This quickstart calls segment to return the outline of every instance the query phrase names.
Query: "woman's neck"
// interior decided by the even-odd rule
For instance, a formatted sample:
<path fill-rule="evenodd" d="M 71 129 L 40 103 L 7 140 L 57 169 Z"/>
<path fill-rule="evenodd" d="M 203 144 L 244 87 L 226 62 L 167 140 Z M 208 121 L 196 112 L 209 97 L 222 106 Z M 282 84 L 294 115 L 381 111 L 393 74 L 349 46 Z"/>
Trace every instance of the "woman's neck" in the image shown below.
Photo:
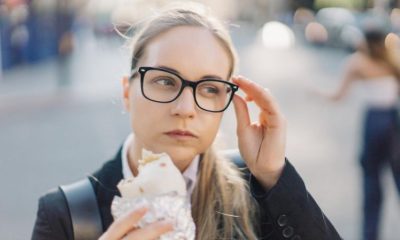
<path fill-rule="evenodd" d="M 134 176 L 137 176 L 138 174 L 138 160 L 140 159 L 141 155 L 141 151 L 136 150 L 139 149 L 135 147 L 135 141 L 133 140 L 129 146 L 128 151 L 127 157 L 128 159 L 128 164 L 131 171 Z"/>

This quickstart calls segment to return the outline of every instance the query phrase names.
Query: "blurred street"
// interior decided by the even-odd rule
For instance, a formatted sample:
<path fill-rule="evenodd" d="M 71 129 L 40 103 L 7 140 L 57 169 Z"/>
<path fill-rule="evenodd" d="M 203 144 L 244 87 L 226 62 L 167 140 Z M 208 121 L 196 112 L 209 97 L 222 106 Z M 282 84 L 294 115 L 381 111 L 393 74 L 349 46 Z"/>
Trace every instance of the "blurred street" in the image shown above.
<path fill-rule="evenodd" d="M 50 60 L 32 65 L 22 65 L 5 73 L 0 80 L 0 182 L 2 191 L 0 201 L 0 232 L 3 239 L 29 240 L 35 218 L 38 198 L 48 189 L 77 180 L 99 168 L 101 164 L 113 156 L 129 132 L 128 115 L 124 113 L 120 98 L 120 78 L 129 71 L 129 52 L 122 47 L 123 42 L 112 38 L 98 38 L 89 31 L 82 31 L 77 36 L 77 45 L 72 55 L 63 62 Z M 271 90 L 284 112 L 288 121 L 288 135 L 287 156 L 301 174 L 309 190 L 344 239 L 359 240 L 361 208 L 361 174 L 358 162 L 358 157 L 363 106 L 356 88 L 351 96 L 338 103 L 331 103 L 313 93 L 312 88 L 323 88 L 329 90 L 337 86 L 344 58 L 349 54 L 342 50 L 316 47 L 297 41 L 293 47 L 285 50 L 270 50 L 262 44 L 260 33 L 254 27 L 243 25 L 232 29 L 235 44 L 238 48 L 240 59 L 240 73 Z M 389 171 L 384 180 L 385 197 L 382 226 L 382 240 L 396 240 L 400 234 L 400 211 L 399 198 Z M 235 128 L 236 123 L 232 105 L 224 116 L 220 138 L 223 148 L 236 148 Z M 257 109 L 252 106 L 251 115 L 257 120 Z"/>

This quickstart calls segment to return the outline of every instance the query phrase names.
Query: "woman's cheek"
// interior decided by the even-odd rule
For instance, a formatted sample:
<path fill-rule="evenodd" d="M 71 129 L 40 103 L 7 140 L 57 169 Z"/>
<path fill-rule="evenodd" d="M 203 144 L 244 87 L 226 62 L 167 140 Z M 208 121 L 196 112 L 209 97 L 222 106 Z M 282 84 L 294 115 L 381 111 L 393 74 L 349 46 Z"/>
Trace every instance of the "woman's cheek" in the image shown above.
<path fill-rule="evenodd" d="M 137 134 L 142 131 L 150 131 L 149 127 L 148 126 L 152 124 L 151 121 L 153 119 L 157 119 L 157 117 L 152 115 L 155 111 L 150 108 L 146 102 L 147 100 L 139 97 L 135 97 L 133 100 L 131 107 L 130 115 L 132 130 Z"/>
<path fill-rule="evenodd" d="M 202 130 L 203 128 L 203 142 L 207 145 L 211 145 L 212 143 L 215 139 L 216 135 L 217 135 L 221 120 L 221 116 L 214 116 L 210 118 L 209 121 L 205 121 L 203 122 L 208 122 L 208 124 L 204 124 Z"/>

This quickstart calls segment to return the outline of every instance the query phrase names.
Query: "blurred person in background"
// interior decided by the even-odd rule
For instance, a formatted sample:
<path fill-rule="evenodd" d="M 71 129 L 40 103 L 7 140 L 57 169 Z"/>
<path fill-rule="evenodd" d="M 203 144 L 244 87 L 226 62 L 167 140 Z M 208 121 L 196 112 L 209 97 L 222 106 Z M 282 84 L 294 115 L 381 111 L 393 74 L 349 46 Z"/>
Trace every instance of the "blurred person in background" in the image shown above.
<path fill-rule="evenodd" d="M 39 62 L 51 58 L 57 57 L 61 68 L 68 64 L 67 58 L 73 52 L 73 27 L 78 8 L 83 5 L 83 0 L 74 1 L 64 0 L 51 1 L 39 0 L 8 0 L 0 3 L 0 20 L 1 50 L 2 66 L 3 70 L 7 70 L 22 64 L 28 63 L 29 64 Z M 66 79 L 68 74 L 68 69 L 60 71 L 59 75 Z M 61 79 L 58 84 L 63 85 L 65 80 Z M 41 30 L 46 29 L 46 31 Z"/>
<path fill-rule="evenodd" d="M 106 163 L 90 179 L 98 204 L 104 233 L 99 239 L 155 239 L 174 228 L 170 221 L 159 221 L 142 228 L 134 227 L 148 210 L 146 206 L 128 213 L 114 222 L 111 212 L 111 201 L 119 193 L 116 185 L 122 179 L 137 176 L 139 159 L 143 148 L 159 153 L 166 152 L 184 176 L 191 199 L 193 217 L 196 227 L 196 239 L 202 240 L 215 239 L 289 239 L 293 240 L 308 239 L 342 239 L 307 191 L 301 178 L 285 156 L 286 134 L 286 121 L 272 95 L 261 86 L 241 76 L 233 76 L 237 61 L 235 51 L 227 29 L 204 8 L 197 5 L 185 7 L 180 3 L 179 7 L 172 7 L 148 19 L 136 33 L 132 46 L 131 75 L 122 79 L 124 105 L 129 113 L 132 131 L 114 159 Z M 69 211 L 62 191 L 58 188 L 41 197 L 32 239 L 72 239 L 74 234 Z M 236 165 L 218 155 L 213 144 L 218 131 L 223 113 L 233 99 L 237 121 L 237 135 L 240 154 L 246 163 L 249 171 L 245 179 Z M 259 108 L 259 121 L 251 124 L 247 101 L 253 101 Z M 246 99 L 234 94 L 240 88 L 246 93 Z"/>
<path fill-rule="evenodd" d="M 398 151 L 399 143 L 400 126 L 398 109 L 399 105 L 400 67 L 397 60 L 390 54 L 397 51 L 391 50 L 385 45 L 385 39 L 387 35 L 384 31 L 376 27 L 372 27 L 364 31 L 364 41 L 359 45 L 358 50 L 349 57 L 346 63 L 344 73 L 343 80 L 337 91 L 327 97 L 334 101 L 338 101 L 344 97 L 353 83 L 357 81 L 364 91 L 367 106 L 366 107 L 363 126 L 363 136 L 362 151 L 360 157 L 360 163 L 362 168 L 363 178 L 363 207 L 362 230 L 362 240 L 374 240 L 378 239 L 378 233 L 380 217 L 380 213 L 382 208 L 382 189 L 381 178 L 383 167 L 388 163 L 392 171 L 397 189 L 400 195 L 400 160 Z"/>
<path fill-rule="evenodd" d="M 55 23 L 57 31 L 58 52 L 57 56 L 58 78 L 58 86 L 60 87 L 68 85 L 71 81 L 70 77 L 71 67 L 71 55 L 73 51 L 74 47 L 74 38 L 73 25 L 75 18 L 75 12 L 73 7 L 69 0 L 58 0 L 56 6 L 57 13 L 55 17 Z"/>

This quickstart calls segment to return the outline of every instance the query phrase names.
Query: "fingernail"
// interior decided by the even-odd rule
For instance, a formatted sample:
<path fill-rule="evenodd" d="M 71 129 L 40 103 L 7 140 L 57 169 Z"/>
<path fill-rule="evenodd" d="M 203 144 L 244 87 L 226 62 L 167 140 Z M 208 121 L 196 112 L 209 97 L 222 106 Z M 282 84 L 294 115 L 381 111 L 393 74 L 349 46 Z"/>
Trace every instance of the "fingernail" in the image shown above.
<path fill-rule="evenodd" d="M 236 78 L 233 78 L 232 80 L 235 84 L 240 86 L 240 80 Z"/>
<path fill-rule="evenodd" d="M 149 209 L 150 208 L 146 205 L 142 205 L 144 206 L 139 206 L 136 208 L 135 208 L 134 212 L 136 212 L 140 214 L 142 214 L 148 211 Z"/>
<path fill-rule="evenodd" d="M 140 212 L 146 212 L 148 209 L 148 207 L 144 206 L 142 207 L 141 207 L 137 210 Z"/>
<path fill-rule="evenodd" d="M 149 204 L 146 202 L 140 202 L 135 206 L 137 209 L 142 208 L 149 208 Z"/>
<path fill-rule="evenodd" d="M 166 220 L 162 220 L 161 223 L 163 225 L 172 225 L 170 226 L 174 227 L 174 223 L 173 219 L 164 219 Z"/>

